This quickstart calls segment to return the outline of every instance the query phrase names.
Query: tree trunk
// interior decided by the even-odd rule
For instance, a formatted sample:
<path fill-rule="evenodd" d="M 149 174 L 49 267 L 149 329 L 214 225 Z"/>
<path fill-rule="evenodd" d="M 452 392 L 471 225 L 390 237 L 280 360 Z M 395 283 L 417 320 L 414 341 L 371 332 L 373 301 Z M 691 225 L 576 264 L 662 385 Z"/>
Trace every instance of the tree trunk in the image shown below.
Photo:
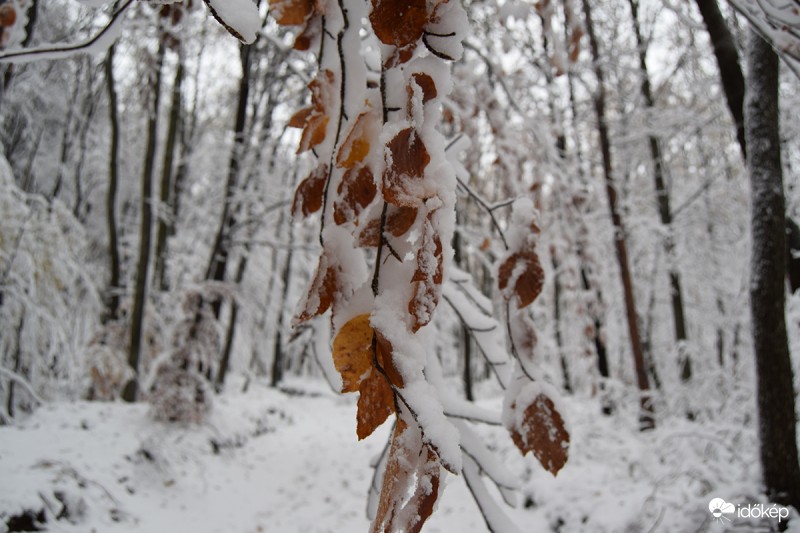
<path fill-rule="evenodd" d="M 155 67 L 155 78 L 151 88 L 151 94 L 149 101 L 147 134 L 142 181 L 141 220 L 139 251 L 131 324 L 128 362 L 134 373 L 133 379 L 126 384 L 122 394 L 124 400 L 130 402 L 136 401 L 138 394 L 138 376 L 147 288 L 149 270 L 152 229 L 152 187 L 155 163 L 162 72 L 165 49 L 165 43 L 163 37 L 159 43 Z"/>
<path fill-rule="evenodd" d="M 170 202 L 170 196 L 172 189 L 174 158 L 182 105 L 181 93 L 184 75 L 184 69 L 183 58 L 179 55 L 172 90 L 169 119 L 167 129 L 160 185 L 159 206 L 159 211 L 168 209 L 175 202 Z M 170 227 L 174 224 L 175 215 L 174 211 L 167 213 L 159 212 L 155 254 L 154 281 L 161 291 L 167 290 L 168 286 L 166 279 L 167 239 Z"/>
<path fill-rule="evenodd" d="M 106 320 L 115 320 L 118 314 L 120 299 L 120 263 L 116 215 L 116 205 L 117 189 L 119 178 L 119 146 L 120 136 L 118 99 L 113 68 L 115 49 L 113 44 L 108 51 L 104 63 L 109 110 L 110 128 L 109 169 L 109 180 L 106 198 L 106 219 L 108 235 L 110 278 L 106 296 Z"/>
<path fill-rule="evenodd" d="M 772 501 L 800 509 L 800 469 L 796 437 L 796 418 L 792 368 L 785 322 L 785 217 L 779 131 L 778 85 L 779 69 L 778 58 L 768 43 L 751 29 L 748 50 L 749 79 L 745 109 L 745 127 L 749 149 L 748 166 L 751 183 L 752 213 L 752 243 L 750 292 L 753 338 L 756 361 L 760 448 L 763 475 L 768 497 Z"/>
<path fill-rule="evenodd" d="M 653 173 L 656 196 L 661 224 L 666 228 L 666 237 L 663 243 L 669 269 L 669 281 L 675 339 L 681 353 L 680 368 L 680 379 L 686 384 L 692 377 L 691 360 L 683 345 L 687 339 L 684 309 L 680 275 L 677 268 L 674 247 L 674 241 L 670 200 L 664 177 L 664 170 L 665 166 L 660 147 L 660 141 L 656 136 L 650 135 L 648 141 L 651 159 L 653 166 Z M 647 46 L 641 32 L 638 17 L 638 0 L 629 0 L 638 51 L 641 80 L 641 92 L 648 110 L 655 109 L 655 100 L 652 93 L 651 84 L 646 59 Z"/>
<path fill-rule="evenodd" d="M 593 25 L 589 0 L 583 0 L 587 31 L 593 58 L 594 70 L 598 85 L 594 99 L 594 103 L 598 124 L 598 132 L 600 141 L 606 192 L 614 234 L 614 244 L 619 267 L 626 311 L 628 329 L 638 387 L 640 391 L 640 402 L 641 408 L 639 417 L 640 429 L 647 430 L 656 427 L 650 393 L 650 386 L 639 331 L 632 276 L 630 272 L 626 240 L 626 233 L 617 201 L 617 193 L 614 180 L 610 141 L 605 110 L 606 105 L 605 76 L 600 61 L 599 48 Z"/>
<path fill-rule="evenodd" d="M 697 4 L 711 40 L 720 73 L 721 81 L 727 104 L 735 124 L 737 138 L 743 157 L 747 158 L 747 145 L 744 130 L 744 120 L 743 105 L 745 89 L 744 77 L 740 66 L 738 53 L 735 41 L 720 10 L 716 0 L 696 0 Z"/>
<path fill-rule="evenodd" d="M 229 253 L 229 243 L 230 233 L 236 222 L 233 204 L 239 176 L 240 159 L 243 155 L 245 143 L 243 138 L 247 119 L 247 107 L 249 95 L 250 82 L 251 46 L 241 45 L 240 52 L 242 75 L 239 86 L 236 116 L 234 128 L 234 139 L 232 151 L 229 162 L 228 175 L 226 180 L 223 210 L 217 232 L 216 232 L 206 273 L 206 280 L 224 281 Z M 219 316 L 221 302 L 217 300 L 213 304 L 215 316 Z"/>

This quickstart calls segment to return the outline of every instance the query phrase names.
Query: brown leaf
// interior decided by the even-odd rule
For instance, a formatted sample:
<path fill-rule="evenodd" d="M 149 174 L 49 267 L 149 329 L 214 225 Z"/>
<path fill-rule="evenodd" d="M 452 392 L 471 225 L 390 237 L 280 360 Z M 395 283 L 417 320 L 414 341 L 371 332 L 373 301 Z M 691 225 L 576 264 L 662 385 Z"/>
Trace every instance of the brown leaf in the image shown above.
<path fill-rule="evenodd" d="M 287 127 L 298 128 L 304 128 L 310 116 L 314 112 L 314 108 L 311 106 L 302 108 L 294 113 L 287 123 Z"/>
<path fill-rule="evenodd" d="M 430 156 L 422 140 L 414 128 L 406 128 L 398 133 L 387 145 L 388 152 L 387 165 L 383 177 L 383 194 L 386 201 L 394 205 L 414 207 L 419 204 L 420 199 L 408 188 L 411 180 L 422 178 L 426 167 L 430 161 Z"/>
<path fill-rule="evenodd" d="M 367 111 L 362 113 L 357 117 L 340 147 L 337 154 L 336 163 L 338 167 L 351 169 L 356 165 L 364 160 L 370 149 L 370 139 L 376 137 L 374 126 L 376 122 L 375 114 L 370 111 Z"/>
<path fill-rule="evenodd" d="M 15 24 L 17 16 L 16 11 L 12 5 L 5 3 L 7 4 L 0 5 L 0 26 L 5 27 L 13 26 Z"/>
<path fill-rule="evenodd" d="M 357 405 L 357 435 L 359 440 L 366 438 L 390 416 L 395 411 L 394 402 L 394 393 L 385 376 L 380 373 L 375 367 L 370 367 L 368 377 L 361 382 L 359 389 L 360 395 Z"/>
<path fill-rule="evenodd" d="M 279 25 L 298 25 L 303 24 L 312 12 L 312 4 L 311 0 L 269 0 L 270 13 Z"/>
<path fill-rule="evenodd" d="M 339 269 L 330 258 L 328 253 L 324 252 L 320 257 L 317 269 L 308 290 L 303 307 L 295 317 L 293 322 L 298 323 L 305 322 L 312 318 L 325 312 L 331 305 L 338 289 L 339 281 Z"/>
<path fill-rule="evenodd" d="M 422 104 L 425 104 L 437 96 L 437 90 L 433 78 L 429 75 L 425 73 L 413 73 L 411 81 L 407 87 L 408 101 L 407 109 L 409 114 L 412 112 L 413 97 L 415 90 L 413 85 L 417 85 L 422 90 Z"/>
<path fill-rule="evenodd" d="M 408 311 L 412 318 L 411 331 L 416 332 L 431 321 L 435 308 L 438 304 L 440 287 L 443 280 L 443 249 L 439 235 L 435 231 L 429 218 L 425 223 L 425 230 L 419 250 L 417 251 L 416 268 L 412 278 L 414 284 L 413 295 L 408 304 Z"/>
<path fill-rule="evenodd" d="M 300 51 L 305 51 L 309 50 L 314 39 L 320 34 L 321 30 L 320 17 L 311 17 L 306 22 L 302 30 L 295 38 L 293 49 Z"/>
<path fill-rule="evenodd" d="M 370 204 L 377 194 L 377 188 L 374 177 L 370 169 L 364 165 L 356 168 L 350 168 L 344 174 L 337 190 L 339 196 L 334 204 L 334 222 L 339 225 L 351 220 L 357 224 L 360 213 Z"/>
<path fill-rule="evenodd" d="M 326 164 L 320 164 L 297 187 L 294 198 L 292 208 L 292 212 L 294 216 L 307 216 L 317 211 L 322 207 L 325 184 L 327 180 L 328 172 Z"/>
<path fill-rule="evenodd" d="M 343 386 L 341 392 L 354 392 L 358 391 L 362 381 L 372 367 L 372 346 L 373 330 L 370 324 L 370 317 L 368 313 L 357 316 L 346 323 L 338 332 L 333 343 L 333 359 L 335 367 L 342 377 Z"/>
<path fill-rule="evenodd" d="M 552 400 L 546 394 L 541 393 L 535 397 L 532 403 L 525 408 L 522 422 L 519 426 L 511 429 L 511 435 L 515 444 L 523 454 L 531 451 L 545 469 L 555 475 L 562 469 L 568 458 L 568 450 L 570 438 L 561 415 L 556 409 Z M 512 409 L 517 408 L 513 404 Z"/>
<path fill-rule="evenodd" d="M 376 343 L 378 363 L 391 384 L 397 388 L 404 388 L 404 381 L 394 363 L 394 351 L 391 344 L 379 330 L 376 333 Z"/>
<path fill-rule="evenodd" d="M 395 237 L 399 237 L 407 233 L 416 220 L 418 211 L 416 207 L 402 206 L 396 207 L 390 206 L 387 217 L 386 230 Z"/>
<path fill-rule="evenodd" d="M 400 48 L 413 43 L 421 38 L 428 20 L 427 0 L 372 0 L 373 9 L 369 17 L 375 34 L 382 43 Z"/>
<path fill-rule="evenodd" d="M 327 69 L 319 72 L 316 78 L 309 83 L 312 103 L 310 107 L 300 109 L 289 119 L 288 126 L 293 127 L 303 128 L 301 139 L 297 152 L 299 154 L 309 150 L 324 141 L 327 131 L 329 120 L 326 109 L 327 105 L 330 101 L 333 89 L 334 73 Z"/>
<path fill-rule="evenodd" d="M 371 533 L 389 533 L 400 531 L 419 533 L 433 511 L 438 495 L 440 480 L 440 463 L 435 453 L 429 445 L 422 443 L 418 428 L 407 424 L 403 419 L 398 418 L 392 440 L 383 480 L 377 513 L 371 528 Z M 417 432 L 417 436 L 410 433 Z"/>
<path fill-rule="evenodd" d="M 531 249 L 514 253 L 503 262 L 498 271 L 498 281 L 499 287 L 508 301 L 514 294 L 517 298 L 519 308 L 523 308 L 531 304 L 541 292 L 544 280 L 544 272 L 535 251 Z M 511 292 L 507 291 L 509 284 L 513 280 L 514 286 Z"/>

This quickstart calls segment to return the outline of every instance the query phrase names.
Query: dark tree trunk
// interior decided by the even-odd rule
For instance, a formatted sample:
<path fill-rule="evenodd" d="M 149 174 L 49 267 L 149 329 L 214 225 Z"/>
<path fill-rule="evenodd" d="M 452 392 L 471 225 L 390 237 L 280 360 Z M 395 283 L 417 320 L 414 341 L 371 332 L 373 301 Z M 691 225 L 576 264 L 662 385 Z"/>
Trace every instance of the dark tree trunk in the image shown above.
<path fill-rule="evenodd" d="M 109 181 L 106 196 L 106 220 L 108 235 L 110 278 L 106 296 L 106 319 L 115 320 L 118 314 L 120 299 L 120 263 L 116 214 L 116 207 L 117 189 L 119 178 L 119 153 L 120 131 L 118 111 L 118 99 L 113 68 L 115 49 L 115 45 L 111 45 L 107 53 L 104 64 L 109 109 L 110 131 L 109 166 Z"/>
<path fill-rule="evenodd" d="M 160 185 L 159 209 L 168 209 L 171 205 L 175 205 L 174 201 L 170 202 L 170 194 L 173 189 L 173 172 L 174 160 L 179 124 L 181 116 L 182 101 L 181 96 L 184 74 L 183 58 L 179 56 L 173 83 L 169 118 L 164 149 L 164 155 Z M 154 281 L 161 291 L 167 290 L 168 286 L 166 278 L 167 240 L 170 228 L 174 224 L 175 214 L 174 211 L 167 213 L 160 213 L 158 224 L 156 242 L 154 274 Z"/>
<path fill-rule="evenodd" d="M 779 131 L 778 84 L 779 60 L 769 44 L 751 30 L 748 49 L 749 80 L 745 111 L 745 127 L 749 149 L 748 166 L 751 183 L 752 211 L 752 244 L 750 293 L 753 336 L 756 361 L 760 451 L 764 481 L 769 500 L 800 509 L 800 469 L 796 437 L 796 418 L 792 368 L 785 322 L 785 218 Z"/>
<path fill-rule="evenodd" d="M 233 204 L 239 177 L 240 160 L 244 153 L 245 142 L 244 135 L 247 119 L 247 112 L 250 84 L 251 46 L 241 45 L 240 54 L 242 70 L 242 77 L 239 84 L 238 98 L 234 130 L 234 139 L 232 151 L 229 162 L 228 174 L 225 187 L 225 194 L 223 208 L 218 228 L 216 232 L 206 273 L 206 280 L 224 281 L 227 267 L 230 245 L 229 241 L 231 229 L 236 225 L 235 210 Z M 221 302 L 217 299 L 213 305 L 215 316 L 219 316 Z"/>
<path fill-rule="evenodd" d="M 744 118 L 743 105 L 745 89 L 744 77 L 740 65 L 738 52 L 735 41 L 720 10 L 716 0 L 696 0 L 699 9 L 705 25 L 709 34 L 720 73 L 721 81 L 727 104 L 735 124 L 737 139 L 744 157 L 747 158 L 747 145 L 744 130 Z"/>
<path fill-rule="evenodd" d="M 147 285 L 149 271 L 152 230 L 152 189 L 156 151 L 162 70 L 165 51 L 165 43 L 163 37 L 159 43 L 155 67 L 155 78 L 152 84 L 149 100 L 147 135 L 142 180 L 141 223 L 139 249 L 131 324 L 128 362 L 134 373 L 133 379 L 126 384 L 122 394 L 124 400 L 130 402 L 136 401 L 138 394 L 138 377 L 144 317 L 144 310 L 146 305 Z"/>
<path fill-rule="evenodd" d="M 605 76 L 600 62 L 601 58 L 593 24 L 589 0 L 583 0 L 587 31 L 593 58 L 594 70 L 598 85 L 594 99 L 594 103 L 598 124 L 598 132 L 600 140 L 606 193 L 608 200 L 611 220 L 614 231 L 614 244 L 619 267 L 626 311 L 628 329 L 638 387 L 640 391 L 640 401 L 641 407 L 639 419 L 640 429 L 647 430 L 655 427 L 655 421 L 650 394 L 650 387 L 638 324 L 638 315 L 636 309 L 633 282 L 629 266 L 625 229 L 619 209 L 613 170 L 609 132 L 606 120 L 606 111 Z"/>
<path fill-rule="evenodd" d="M 653 173 L 657 204 L 661 223 L 666 230 L 666 237 L 663 242 L 669 268 L 669 280 L 675 339 L 681 352 L 680 371 L 680 377 L 683 382 L 688 382 L 692 377 L 691 360 L 683 345 L 687 338 L 681 282 L 676 263 L 672 219 L 669 194 L 664 177 L 664 162 L 660 147 L 660 141 L 656 136 L 650 135 L 648 139 L 649 150 L 653 167 Z M 646 44 L 641 32 L 638 17 L 638 0 L 629 0 L 638 51 L 641 80 L 641 92 L 648 110 L 655 109 L 655 104 L 646 59 Z"/>

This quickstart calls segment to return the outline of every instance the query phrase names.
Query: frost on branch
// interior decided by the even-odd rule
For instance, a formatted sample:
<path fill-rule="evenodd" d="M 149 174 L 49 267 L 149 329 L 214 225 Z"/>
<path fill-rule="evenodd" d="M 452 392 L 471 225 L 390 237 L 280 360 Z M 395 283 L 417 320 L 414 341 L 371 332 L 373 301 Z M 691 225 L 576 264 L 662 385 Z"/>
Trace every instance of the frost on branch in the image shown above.
<path fill-rule="evenodd" d="M 250 44 L 255 41 L 261 26 L 261 20 L 256 4 L 249 0 L 204 0 L 208 7 L 213 17 L 232 35 L 246 44 Z"/>

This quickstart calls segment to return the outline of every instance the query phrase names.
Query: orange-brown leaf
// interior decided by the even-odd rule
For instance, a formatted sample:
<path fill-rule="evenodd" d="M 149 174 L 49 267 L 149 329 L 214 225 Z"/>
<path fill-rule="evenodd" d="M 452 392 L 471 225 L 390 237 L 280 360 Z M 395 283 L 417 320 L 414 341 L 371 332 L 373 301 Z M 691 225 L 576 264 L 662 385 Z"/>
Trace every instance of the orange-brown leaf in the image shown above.
<path fill-rule="evenodd" d="M 324 252 L 320 257 L 317 269 L 309 287 L 303 306 L 294 319 L 295 323 L 301 323 L 306 321 L 325 312 L 331 305 L 338 289 L 339 281 L 339 268 L 332 262 L 327 253 Z"/>
<path fill-rule="evenodd" d="M 357 222 L 358 217 L 364 209 L 370 204 L 377 194 L 377 188 L 373 174 L 368 167 L 363 166 L 347 169 L 337 190 L 339 197 L 334 204 L 334 221 L 338 226 L 350 220 Z"/>
<path fill-rule="evenodd" d="M 397 207 L 390 207 L 390 211 L 387 217 L 386 230 L 395 237 L 399 237 L 407 233 L 416 220 L 418 212 L 418 208 L 406 206 L 401 206 Z"/>
<path fill-rule="evenodd" d="M 6 27 L 15 25 L 16 20 L 17 16 L 16 11 L 12 5 L 5 3 L 7 4 L 0 5 L 0 26 Z"/>
<path fill-rule="evenodd" d="M 411 83 L 407 86 L 408 100 L 408 113 L 412 112 L 413 97 L 415 90 L 414 85 L 418 86 L 422 93 L 422 104 L 425 104 L 437 96 L 437 91 L 435 83 L 432 77 L 425 73 L 413 73 Z"/>
<path fill-rule="evenodd" d="M 512 254 L 502 263 L 498 271 L 498 283 L 500 288 L 507 300 L 511 298 L 512 294 L 516 296 L 519 308 L 523 308 L 532 303 L 541 292 L 544 280 L 544 272 L 539 261 L 538 256 L 534 250 L 526 250 Z M 512 281 L 514 286 L 510 293 L 507 289 Z"/>
<path fill-rule="evenodd" d="M 394 402 L 394 393 L 386 378 L 376 368 L 371 367 L 368 375 L 361 383 L 359 389 L 360 395 L 357 405 L 357 435 L 359 440 L 366 438 L 390 416 L 395 411 Z"/>
<path fill-rule="evenodd" d="M 299 25 L 304 23 L 312 11 L 312 4 L 311 0 L 269 0 L 270 13 L 279 25 Z"/>
<path fill-rule="evenodd" d="M 296 216 L 302 215 L 307 216 L 317 211 L 321 208 L 323 201 L 324 189 L 327 178 L 327 165 L 321 164 L 314 170 L 298 186 L 294 198 L 292 208 L 292 213 Z"/>
<path fill-rule="evenodd" d="M 518 427 L 512 428 L 511 435 L 514 442 L 523 454 L 531 451 L 545 469 L 555 475 L 561 470 L 567 461 L 570 436 L 566 429 L 563 419 L 550 398 L 541 393 L 535 397 L 533 402 L 525 408 L 522 422 Z"/>
<path fill-rule="evenodd" d="M 335 367 L 342 377 L 342 392 L 354 392 L 358 391 L 362 381 L 372 367 L 372 346 L 373 330 L 370 324 L 370 314 L 362 314 L 348 321 L 338 332 L 333 343 L 333 359 Z"/>
<path fill-rule="evenodd" d="M 398 417 L 386 465 L 377 512 L 371 528 L 371 533 L 385 533 L 397 531 L 406 531 L 410 533 L 419 533 L 433 511 L 438 495 L 440 480 L 440 462 L 435 452 L 429 445 L 422 443 L 421 435 L 410 435 L 409 432 L 420 432 L 416 426 L 410 426 L 403 419 Z"/>
<path fill-rule="evenodd" d="M 305 128 L 307 122 L 314 109 L 311 105 L 300 109 L 292 115 L 287 124 L 288 127 L 297 128 Z"/>
<path fill-rule="evenodd" d="M 386 201 L 392 204 L 400 206 L 415 206 L 420 200 L 409 188 L 411 181 L 423 177 L 425 169 L 430 161 L 430 156 L 419 134 L 412 128 L 406 128 L 398 133 L 387 145 L 389 158 L 383 177 L 383 194 Z"/>
<path fill-rule="evenodd" d="M 413 333 L 430 322 L 439 299 L 439 292 L 443 279 L 443 249 L 440 237 L 435 231 L 430 220 L 426 220 L 425 229 L 420 247 L 417 252 L 416 269 L 412 277 L 414 288 L 412 297 L 408 304 L 408 310 L 412 320 L 411 329 Z"/>
<path fill-rule="evenodd" d="M 375 120 L 374 113 L 367 111 L 362 113 L 357 117 L 345 139 L 338 150 L 336 161 L 337 166 L 341 168 L 352 168 L 359 163 L 362 162 L 369 152 L 370 148 L 370 139 L 374 137 L 373 124 Z"/>
<path fill-rule="evenodd" d="M 298 154 L 305 152 L 318 145 L 325 139 L 329 117 L 325 114 L 321 114 L 315 111 L 310 116 L 303 131 L 297 153 Z"/>
<path fill-rule="evenodd" d="M 375 34 L 382 43 L 399 47 L 403 47 L 415 42 L 421 38 L 428 20 L 427 0 L 372 0 L 373 9 L 369 17 Z"/>

